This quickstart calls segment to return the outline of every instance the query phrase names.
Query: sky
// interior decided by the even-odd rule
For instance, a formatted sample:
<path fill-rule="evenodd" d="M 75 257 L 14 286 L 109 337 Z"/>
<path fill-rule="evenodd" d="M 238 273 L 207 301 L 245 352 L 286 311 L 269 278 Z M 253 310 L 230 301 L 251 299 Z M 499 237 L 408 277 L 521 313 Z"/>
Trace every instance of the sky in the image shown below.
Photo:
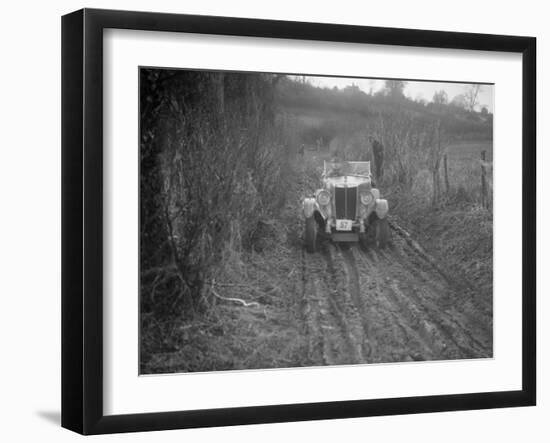
<path fill-rule="evenodd" d="M 415 100 L 422 98 L 428 102 L 432 101 L 433 96 L 435 92 L 442 90 L 446 91 L 450 102 L 457 94 L 463 94 L 470 85 L 462 83 L 429 82 L 427 81 L 407 81 L 404 91 L 405 95 Z M 379 80 L 364 78 L 324 77 L 307 76 L 306 78 L 312 85 L 331 88 L 335 86 L 341 89 L 347 86 L 354 84 L 367 93 L 371 91 L 376 92 L 384 87 L 385 80 Z M 476 108 L 478 111 L 484 105 L 492 114 L 494 105 L 493 101 L 494 85 L 483 85 L 479 94 L 478 100 L 479 104 Z"/>

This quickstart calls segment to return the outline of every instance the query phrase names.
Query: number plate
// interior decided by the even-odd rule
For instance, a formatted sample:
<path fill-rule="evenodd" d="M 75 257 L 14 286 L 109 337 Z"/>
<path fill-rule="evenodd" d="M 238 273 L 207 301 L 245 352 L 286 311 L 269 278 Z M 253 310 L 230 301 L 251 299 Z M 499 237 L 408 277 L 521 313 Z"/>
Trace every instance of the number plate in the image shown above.
<path fill-rule="evenodd" d="M 351 231 L 352 229 L 352 220 L 336 220 L 336 230 L 339 231 Z"/>

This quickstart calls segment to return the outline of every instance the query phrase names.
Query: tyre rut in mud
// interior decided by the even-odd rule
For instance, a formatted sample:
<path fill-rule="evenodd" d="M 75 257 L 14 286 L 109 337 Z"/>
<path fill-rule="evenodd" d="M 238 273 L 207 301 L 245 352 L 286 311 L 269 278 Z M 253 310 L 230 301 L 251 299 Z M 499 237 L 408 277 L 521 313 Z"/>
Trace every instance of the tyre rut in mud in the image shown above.
<path fill-rule="evenodd" d="M 304 266 L 304 317 L 310 326 L 310 352 L 320 364 L 350 364 L 492 357 L 492 323 L 490 313 L 479 303 L 475 302 L 468 285 L 456 284 L 446 277 L 402 238 L 394 234 L 391 246 L 382 250 L 370 248 L 366 251 L 356 246 L 336 245 L 325 241 L 317 254 L 303 254 Z"/>

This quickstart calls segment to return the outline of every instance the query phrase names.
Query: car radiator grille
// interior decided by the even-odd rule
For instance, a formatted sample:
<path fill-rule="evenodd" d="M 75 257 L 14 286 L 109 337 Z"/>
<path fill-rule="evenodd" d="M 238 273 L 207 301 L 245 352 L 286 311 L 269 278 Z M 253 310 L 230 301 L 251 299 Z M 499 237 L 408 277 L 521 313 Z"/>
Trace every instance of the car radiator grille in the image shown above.
<path fill-rule="evenodd" d="M 351 188 L 337 187 L 335 189 L 335 210 L 337 219 L 346 219 L 355 220 L 356 216 L 357 192 L 357 188 L 355 187 Z"/>

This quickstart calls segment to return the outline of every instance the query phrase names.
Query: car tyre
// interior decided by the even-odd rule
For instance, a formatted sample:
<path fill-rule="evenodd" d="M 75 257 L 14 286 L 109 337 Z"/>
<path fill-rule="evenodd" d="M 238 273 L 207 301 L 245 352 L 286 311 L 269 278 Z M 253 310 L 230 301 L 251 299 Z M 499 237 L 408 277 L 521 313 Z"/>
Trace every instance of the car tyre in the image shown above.
<path fill-rule="evenodd" d="M 306 218 L 305 225 L 305 244 L 307 252 L 312 253 L 316 252 L 317 246 L 317 235 L 318 227 L 317 222 L 313 216 Z"/>
<path fill-rule="evenodd" d="M 370 241 L 367 233 L 365 232 L 359 234 L 359 244 L 360 248 L 366 251 L 369 247 L 371 245 L 371 241 Z"/>
<path fill-rule="evenodd" d="M 390 229 L 388 220 L 385 218 L 383 219 L 378 219 L 376 223 L 376 235 L 378 246 L 381 249 L 385 248 L 388 244 L 390 239 Z"/>

